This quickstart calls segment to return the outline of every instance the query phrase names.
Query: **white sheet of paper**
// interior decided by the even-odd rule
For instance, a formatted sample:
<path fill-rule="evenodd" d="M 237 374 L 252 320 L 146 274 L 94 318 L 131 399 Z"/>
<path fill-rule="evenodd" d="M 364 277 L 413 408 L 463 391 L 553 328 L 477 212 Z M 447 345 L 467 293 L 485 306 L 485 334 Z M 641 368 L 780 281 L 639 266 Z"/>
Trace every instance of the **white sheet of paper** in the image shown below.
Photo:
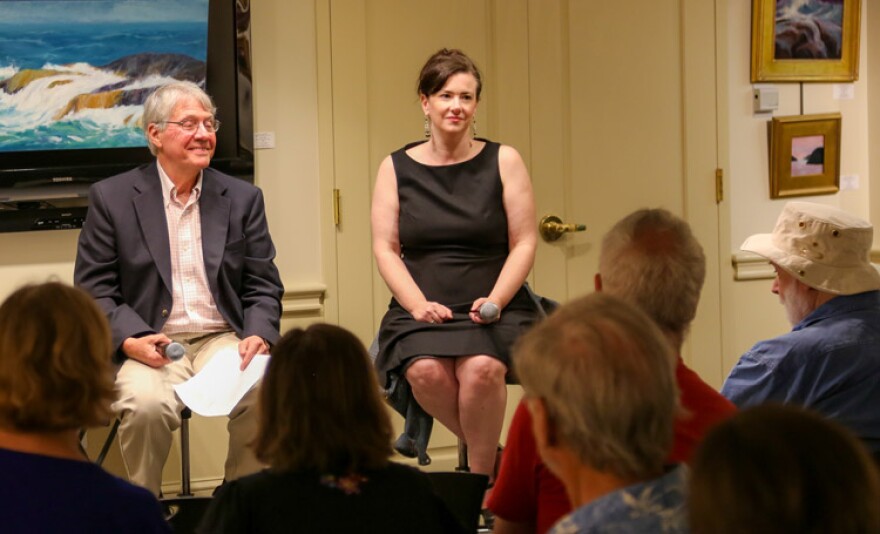
<path fill-rule="evenodd" d="M 270 356 L 262 354 L 256 355 L 244 371 L 240 370 L 241 358 L 236 347 L 230 347 L 217 352 L 208 364 L 197 375 L 185 382 L 174 386 L 175 391 L 182 401 L 193 411 L 204 416 L 227 416 L 235 406 L 263 375 Z"/>

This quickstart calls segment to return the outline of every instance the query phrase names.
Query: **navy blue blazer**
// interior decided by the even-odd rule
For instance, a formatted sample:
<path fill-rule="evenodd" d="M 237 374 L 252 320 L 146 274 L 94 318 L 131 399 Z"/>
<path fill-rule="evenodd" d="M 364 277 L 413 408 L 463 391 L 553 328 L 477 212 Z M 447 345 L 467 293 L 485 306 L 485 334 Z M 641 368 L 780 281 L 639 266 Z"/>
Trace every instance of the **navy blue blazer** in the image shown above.
<path fill-rule="evenodd" d="M 158 167 L 154 162 L 93 184 L 89 191 L 89 210 L 79 238 L 74 275 L 75 284 L 90 293 L 107 315 L 111 326 L 113 341 L 120 357 L 122 343 L 126 338 L 161 331 L 172 309 L 172 281 L 169 240 Z M 258 187 L 209 168 L 204 170 L 199 205 L 201 218 L 203 255 L 209 287 L 220 313 L 240 338 L 257 335 L 272 343 L 278 340 L 283 288 L 277 268 L 274 264 L 275 250 L 268 230 L 262 193 Z"/>

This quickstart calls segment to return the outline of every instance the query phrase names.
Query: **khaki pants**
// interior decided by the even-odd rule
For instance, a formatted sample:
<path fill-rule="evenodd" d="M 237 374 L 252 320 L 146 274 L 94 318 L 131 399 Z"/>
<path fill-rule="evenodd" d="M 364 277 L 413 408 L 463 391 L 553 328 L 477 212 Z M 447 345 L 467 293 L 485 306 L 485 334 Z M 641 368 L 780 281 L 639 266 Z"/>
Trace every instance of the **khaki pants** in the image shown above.
<path fill-rule="evenodd" d="M 173 431 L 180 427 L 180 413 L 184 407 L 172 387 L 185 381 L 200 371 L 218 351 L 231 346 L 236 347 L 240 340 L 232 332 L 213 334 L 176 334 L 169 337 L 185 346 L 186 356 L 161 368 L 153 368 L 134 360 L 127 359 L 117 372 L 116 383 L 118 399 L 113 405 L 113 410 L 120 419 L 119 438 L 123 461 L 130 480 L 159 496 L 162 479 L 162 471 L 170 450 Z M 249 391 L 230 413 L 227 427 L 229 434 L 229 446 L 225 469 L 226 481 L 259 471 L 263 467 L 256 459 L 249 445 L 257 430 L 256 412 L 257 386 Z"/>

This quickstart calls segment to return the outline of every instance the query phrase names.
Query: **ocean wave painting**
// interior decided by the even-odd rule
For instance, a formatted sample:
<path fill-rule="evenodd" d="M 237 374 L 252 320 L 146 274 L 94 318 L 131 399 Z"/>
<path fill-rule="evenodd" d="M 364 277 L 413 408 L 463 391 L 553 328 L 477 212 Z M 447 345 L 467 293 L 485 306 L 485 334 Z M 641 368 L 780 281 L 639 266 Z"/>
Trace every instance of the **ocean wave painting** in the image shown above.
<path fill-rule="evenodd" d="M 206 74 L 208 0 L 0 0 L 0 152 L 39 150 L 129 147 L 146 146 L 141 125 L 144 100 L 155 87 L 173 80 L 190 80 L 204 87 Z"/>

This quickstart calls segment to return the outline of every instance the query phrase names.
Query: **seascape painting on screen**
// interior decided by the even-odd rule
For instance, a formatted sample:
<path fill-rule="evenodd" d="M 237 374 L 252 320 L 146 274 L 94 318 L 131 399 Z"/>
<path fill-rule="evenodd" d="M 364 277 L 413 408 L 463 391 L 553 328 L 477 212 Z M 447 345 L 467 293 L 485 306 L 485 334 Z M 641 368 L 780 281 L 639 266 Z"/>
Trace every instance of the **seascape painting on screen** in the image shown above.
<path fill-rule="evenodd" d="M 206 76 L 208 0 L 0 0 L 0 152 L 130 147 L 146 146 L 141 127 L 142 105 L 147 95 L 156 87 L 175 79 L 192 81 L 204 87 Z"/>

